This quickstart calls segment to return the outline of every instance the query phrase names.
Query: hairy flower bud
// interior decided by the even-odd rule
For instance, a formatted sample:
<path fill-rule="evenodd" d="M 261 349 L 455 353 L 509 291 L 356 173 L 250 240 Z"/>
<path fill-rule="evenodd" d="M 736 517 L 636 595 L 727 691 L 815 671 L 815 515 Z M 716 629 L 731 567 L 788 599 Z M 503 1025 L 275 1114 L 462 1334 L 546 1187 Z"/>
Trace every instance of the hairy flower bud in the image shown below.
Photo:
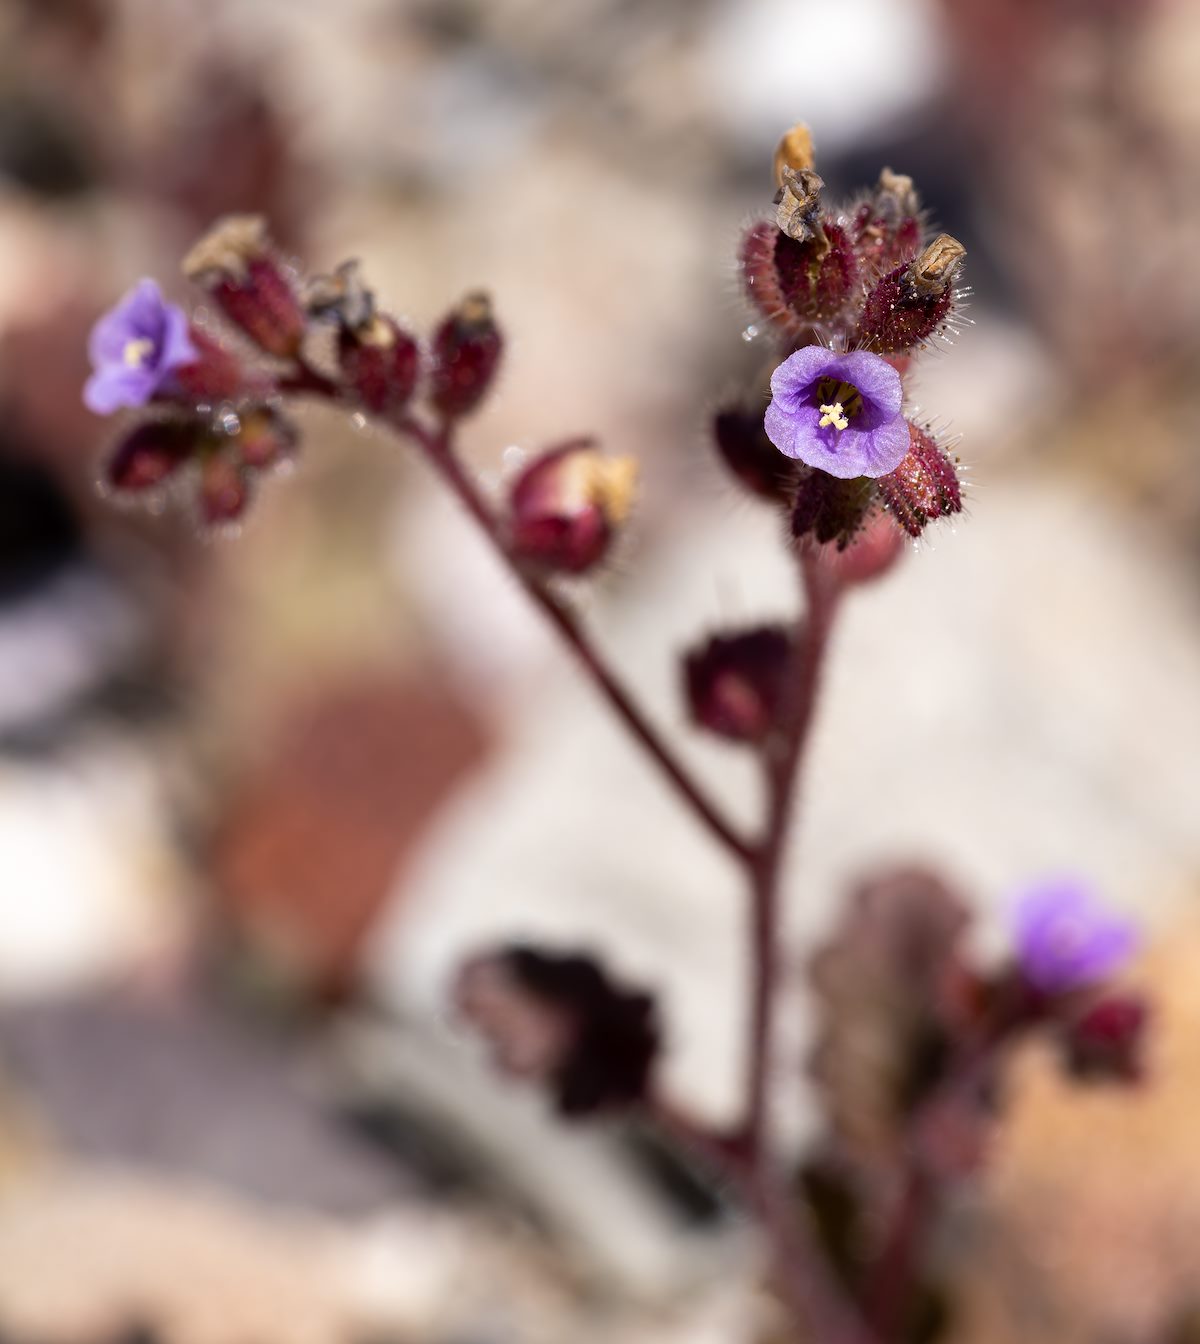
<path fill-rule="evenodd" d="M 415 390 L 420 368 L 420 352 L 416 339 L 401 329 L 391 317 L 376 315 L 358 330 L 344 329 L 339 333 L 338 344 L 339 360 L 344 381 L 357 395 L 366 409 L 376 414 L 398 411 L 407 403 Z"/>
<path fill-rule="evenodd" d="M 202 460 L 198 493 L 198 503 L 201 519 L 206 525 L 215 526 L 234 521 L 243 515 L 250 499 L 250 475 L 242 465 L 226 452 L 211 452 Z"/>
<path fill-rule="evenodd" d="M 910 262 L 898 266 L 881 277 L 868 292 L 859 320 L 857 340 L 863 347 L 881 353 L 904 351 L 924 343 L 944 327 L 950 314 L 954 298 L 954 285 L 965 249 L 949 235 L 941 234 Z"/>
<path fill-rule="evenodd" d="M 460 1013 L 488 1040 L 497 1066 L 510 1075 L 546 1083 L 552 1088 L 559 1113 L 573 1117 L 630 1106 L 644 1096 L 660 1040 L 652 996 L 620 986 L 587 954 L 557 954 L 526 946 L 513 946 L 475 956 L 459 970 L 454 997 Z"/>
<path fill-rule="evenodd" d="M 206 440 L 206 429 L 201 421 L 189 419 L 154 419 L 138 424 L 118 441 L 103 470 L 103 481 L 115 491 L 137 493 L 153 489 L 169 477 L 195 453 Z"/>
<path fill-rule="evenodd" d="M 823 221 L 819 233 L 799 242 L 765 220 L 750 227 L 742 241 L 741 262 L 746 293 L 761 313 L 786 334 L 797 338 L 813 324 L 833 319 L 854 297 L 858 276 L 858 259 L 843 227 L 830 220 Z"/>
<path fill-rule="evenodd" d="M 720 409 L 713 418 L 712 429 L 714 442 L 723 461 L 739 482 L 754 494 L 771 501 L 786 501 L 792 497 L 797 470 L 793 462 L 778 451 L 766 434 L 761 406 L 751 408 L 741 404 L 733 404 Z"/>
<path fill-rule="evenodd" d="M 444 417 L 455 418 L 468 414 L 476 408 L 490 388 L 501 357 L 503 345 L 501 334 L 494 320 L 489 296 L 480 292 L 470 294 L 442 321 L 433 338 L 430 401 Z"/>
<path fill-rule="evenodd" d="M 578 440 L 560 446 L 542 455 L 523 470 L 511 489 L 508 530 L 510 548 L 515 557 L 551 571 L 579 574 L 589 570 L 604 557 L 632 502 L 637 463 L 630 457 L 607 458 L 595 449 L 590 440 Z"/>
<path fill-rule="evenodd" d="M 275 253 L 262 216 L 238 215 L 224 218 L 196 243 L 183 262 L 184 275 L 207 288 L 227 316 L 259 347 L 270 354 L 291 358 L 298 352 L 307 326 L 306 314 Z"/>
<path fill-rule="evenodd" d="M 836 478 L 819 469 L 810 469 L 801 476 L 797 486 L 792 513 L 791 530 L 794 538 L 823 545 L 832 544 L 839 551 L 845 551 L 858 536 L 876 500 L 876 481 L 867 477 Z"/>
<path fill-rule="evenodd" d="M 1143 999 L 1130 994 L 1105 996 L 1092 1003 L 1065 1029 L 1062 1041 L 1067 1069 L 1077 1079 L 1084 1081 L 1112 1081 L 1135 1082 L 1142 1076 L 1144 1065 L 1143 1057 L 1149 1010 Z"/>
<path fill-rule="evenodd" d="M 230 440 L 244 466 L 258 471 L 274 466 L 290 457 L 294 451 L 298 436 L 294 425 L 270 406 L 256 406 L 242 412 L 238 418 L 238 427 Z"/>
<path fill-rule="evenodd" d="M 911 178 L 884 168 L 874 191 L 861 203 L 853 215 L 851 234 L 856 250 L 869 274 L 879 275 L 913 259 L 920 250 L 923 232 L 921 203 Z"/>
<path fill-rule="evenodd" d="M 176 380 L 180 393 L 193 404 L 206 403 L 211 405 L 236 399 L 244 390 L 247 379 L 246 371 L 240 360 L 224 346 L 201 328 L 192 325 L 189 330 L 189 338 L 197 354 L 196 360 L 176 370 Z"/>
<path fill-rule="evenodd" d="M 791 642 L 785 628 L 769 625 L 733 634 L 717 634 L 685 656 L 683 666 L 685 691 L 693 722 L 711 732 L 736 742 L 761 743 L 773 728 L 790 659 Z"/>
<path fill-rule="evenodd" d="M 897 469 L 876 481 L 881 499 L 902 529 L 913 537 L 919 536 L 931 520 L 962 511 L 961 487 L 953 463 L 928 433 L 909 422 L 910 450 Z"/>

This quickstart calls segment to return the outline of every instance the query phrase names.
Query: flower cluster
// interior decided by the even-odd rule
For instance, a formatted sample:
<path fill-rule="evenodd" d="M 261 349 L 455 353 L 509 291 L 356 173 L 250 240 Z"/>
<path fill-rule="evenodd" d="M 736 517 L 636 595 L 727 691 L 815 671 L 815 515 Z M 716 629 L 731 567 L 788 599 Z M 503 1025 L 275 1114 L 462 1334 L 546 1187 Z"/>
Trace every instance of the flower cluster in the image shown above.
<path fill-rule="evenodd" d="M 811 141 L 800 127 L 782 140 L 776 156 L 776 217 L 754 223 L 743 237 L 740 258 L 746 293 L 779 352 L 764 419 L 751 397 L 721 408 L 713 425 L 719 453 L 745 486 L 788 507 L 792 534 L 808 545 L 851 547 L 881 511 L 907 536 L 918 537 L 932 520 L 961 511 L 962 495 L 955 464 L 929 427 L 906 416 L 904 383 L 916 353 L 956 324 L 963 291 L 956 287 L 964 248 L 947 234 L 930 238 L 912 180 L 885 169 L 875 189 L 838 210 L 825 207 L 822 180 L 814 170 Z M 771 447 L 786 460 L 771 462 Z"/>

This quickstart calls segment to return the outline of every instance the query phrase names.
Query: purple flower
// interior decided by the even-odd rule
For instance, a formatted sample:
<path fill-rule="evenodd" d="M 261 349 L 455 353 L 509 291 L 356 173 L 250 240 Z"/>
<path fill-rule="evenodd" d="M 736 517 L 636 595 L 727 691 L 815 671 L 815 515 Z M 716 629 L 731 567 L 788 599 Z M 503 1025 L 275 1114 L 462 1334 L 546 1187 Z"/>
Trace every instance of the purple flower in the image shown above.
<path fill-rule="evenodd" d="M 903 396 L 900 375 L 880 356 L 864 351 L 838 353 L 820 346 L 806 346 L 793 353 L 775 371 L 771 379 L 773 398 L 765 414 L 766 435 L 781 453 L 839 478 L 880 477 L 897 469 L 911 447 L 908 426 L 901 413 Z"/>
<path fill-rule="evenodd" d="M 188 316 L 177 306 L 165 302 L 156 282 L 145 278 L 94 324 L 89 340 L 89 355 L 94 369 L 84 388 L 84 403 L 94 414 L 107 415 L 124 406 L 143 406 L 170 381 L 175 370 L 195 361 L 199 356 L 188 335 Z"/>
<path fill-rule="evenodd" d="M 1103 979 L 1119 969 L 1135 949 L 1137 938 L 1133 924 L 1111 913 L 1098 901 L 1092 888 L 1078 877 L 1045 878 L 1026 887 L 1016 903 L 1014 931 L 1017 961 L 1026 979 L 1043 993 L 1062 993 Z"/>

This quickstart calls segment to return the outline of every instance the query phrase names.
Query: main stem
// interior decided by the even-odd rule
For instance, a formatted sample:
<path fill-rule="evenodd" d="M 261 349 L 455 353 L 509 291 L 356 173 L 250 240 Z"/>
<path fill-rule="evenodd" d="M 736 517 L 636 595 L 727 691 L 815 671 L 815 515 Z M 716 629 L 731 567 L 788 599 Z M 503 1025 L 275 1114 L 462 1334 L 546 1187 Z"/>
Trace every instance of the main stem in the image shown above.
<path fill-rule="evenodd" d="M 753 848 L 719 811 L 683 767 L 641 709 L 608 666 L 573 613 L 535 578 L 513 561 L 492 511 L 454 454 L 449 426 L 434 432 L 406 417 L 396 426 L 422 444 L 427 457 L 534 602 L 574 652 L 589 677 L 642 747 L 713 836 L 744 864 L 753 860 Z"/>
<path fill-rule="evenodd" d="M 774 1016 L 780 937 L 780 883 L 799 768 L 808 740 L 838 598 L 838 584 L 812 553 L 801 553 L 801 568 L 807 603 L 796 629 L 791 669 L 778 732 L 768 745 L 764 760 L 767 795 L 767 815 L 763 837 L 748 865 L 751 885 L 750 936 L 752 991 L 747 1090 L 746 1143 L 755 1164 L 762 1171 L 769 1165 L 769 1081 L 774 1039 Z"/>

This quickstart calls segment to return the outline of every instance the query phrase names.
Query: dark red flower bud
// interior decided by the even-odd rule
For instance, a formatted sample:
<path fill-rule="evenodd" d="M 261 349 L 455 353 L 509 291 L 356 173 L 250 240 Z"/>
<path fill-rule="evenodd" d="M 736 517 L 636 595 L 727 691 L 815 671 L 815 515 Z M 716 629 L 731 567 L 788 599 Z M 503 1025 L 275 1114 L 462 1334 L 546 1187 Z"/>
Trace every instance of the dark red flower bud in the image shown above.
<path fill-rule="evenodd" d="M 713 420 L 713 437 L 719 453 L 734 476 L 755 495 L 774 501 L 784 501 L 792 498 L 797 472 L 796 462 L 783 456 L 765 434 L 763 406 L 750 407 L 734 404 L 719 410 Z"/>
<path fill-rule="evenodd" d="M 686 696 L 694 723 L 731 741 L 761 743 L 774 725 L 790 661 L 791 642 L 786 631 L 780 626 L 765 626 L 733 634 L 718 634 L 685 656 L 683 667 Z"/>
<path fill-rule="evenodd" d="M 238 428 L 230 437 L 243 466 L 261 471 L 289 458 L 294 451 L 298 436 L 294 425 L 271 406 L 258 406 L 241 412 L 238 417 Z"/>
<path fill-rule="evenodd" d="M 215 526 L 241 518 L 249 502 L 250 494 L 250 480 L 248 472 L 232 455 L 224 452 L 211 452 L 202 460 L 198 496 L 200 515 L 206 525 Z"/>
<path fill-rule="evenodd" d="M 544 1082 L 551 1087 L 559 1113 L 574 1117 L 633 1105 L 645 1095 L 651 1069 L 659 1047 L 659 1031 L 652 997 L 618 986 L 589 955 L 551 953 L 524 946 L 514 946 L 477 956 L 461 967 L 454 994 L 459 1011 L 487 1039 L 498 1067 L 512 1076 Z"/>
<path fill-rule="evenodd" d="M 792 536 L 824 545 L 831 544 L 844 551 L 859 534 L 876 502 L 876 480 L 863 477 L 845 479 L 837 478 L 817 469 L 807 469 L 800 477 L 796 490 L 791 523 Z"/>
<path fill-rule="evenodd" d="M 1074 1078 L 1087 1081 L 1139 1081 L 1144 1071 L 1144 1047 L 1149 1008 L 1141 998 L 1127 994 L 1113 994 L 1095 1001 L 1064 1030 L 1063 1042 L 1066 1066 Z"/>
<path fill-rule="evenodd" d="M 141 422 L 130 431 L 117 443 L 104 469 L 103 479 L 113 490 L 135 493 L 153 489 L 169 477 L 197 451 L 206 438 L 206 427 L 198 420 L 162 419 Z"/>
<path fill-rule="evenodd" d="M 189 337 L 198 354 L 197 360 L 178 369 L 175 376 L 180 390 L 184 397 L 194 404 L 205 403 L 212 405 L 236 399 L 245 389 L 247 374 L 240 360 L 217 340 L 193 324 L 189 330 Z"/>
<path fill-rule="evenodd" d="M 227 316 L 259 347 L 270 354 L 290 358 L 298 352 L 307 327 L 306 313 L 267 235 L 265 222 L 261 216 L 237 215 L 224 218 L 196 243 L 183 262 L 184 275 L 207 288 Z"/>
<path fill-rule="evenodd" d="M 490 388 L 502 354 L 503 340 L 493 317 L 490 300 L 486 294 L 477 292 L 468 295 L 440 324 L 433 337 L 430 398 L 432 405 L 446 418 L 455 418 L 468 414 L 476 408 Z"/>
<path fill-rule="evenodd" d="M 591 568 L 604 557 L 632 502 L 637 463 L 630 457 L 606 458 L 587 440 L 578 440 L 548 451 L 523 470 L 511 490 L 508 527 L 510 551 L 520 559 L 551 571 L 579 574 Z"/>
<path fill-rule="evenodd" d="M 920 250 L 923 234 L 921 205 L 911 178 L 884 168 L 874 192 L 855 210 L 850 233 L 857 252 L 868 274 L 879 275 L 912 260 Z"/>
<path fill-rule="evenodd" d="M 963 246 L 947 234 L 937 236 L 913 261 L 896 267 L 882 276 L 869 290 L 859 321 L 856 341 L 864 348 L 880 353 L 904 351 L 924 343 L 945 326 L 954 301 L 954 285 L 964 252 Z"/>
<path fill-rule="evenodd" d="M 420 352 L 416 340 L 388 316 L 377 315 L 358 329 L 342 328 L 338 340 L 339 358 L 344 381 L 357 395 L 366 409 L 375 414 L 398 411 L 409 401 L 415 389 L 420 369 Z"/>
<path fill-rule="evenodd" d="M 746 292 L 759 311 L 786 334 L 797 338 L 813 324 L 834 318 L 854 296 L 858 279 L 858 260 L 844 230 L 829 219 L 822 221 L 820 231 L 800 242 L 782 232 L 767 220 L 751 226 L 742 240 L 741 261 Z"/>
<path fill-rule="evenodd" d="M 911 450 L 899 467 L 876 481 L 880 498 L 903 530 L 913 537 L 919 536 L 930 521 L 962 510 L 961 488 L 954 465 L 930 435 L 909 422 Z"/>

